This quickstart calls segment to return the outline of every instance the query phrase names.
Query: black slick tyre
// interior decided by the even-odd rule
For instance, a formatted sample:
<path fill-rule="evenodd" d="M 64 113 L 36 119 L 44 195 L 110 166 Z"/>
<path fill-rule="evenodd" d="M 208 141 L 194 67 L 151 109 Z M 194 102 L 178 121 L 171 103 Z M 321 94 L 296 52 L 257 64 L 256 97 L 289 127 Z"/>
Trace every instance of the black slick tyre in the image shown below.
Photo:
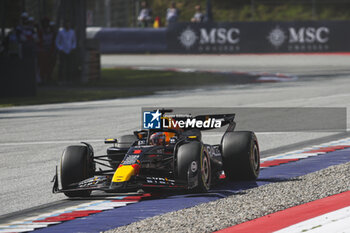
<path fill-rule="evenodd" d="M 118 140 L 118 141 L 116 145 L 116 147 L 121 148 L 129 149 L 129 147 L 131 147 L 133 143 L 137 140 L 137 137 L 134 135 L 125 135 L 121 136 Z"/>
<path fill-rule="evenodd" d="M 258 143 L 256 136 L 254 132 L 248 131 L 238 131 L 236 132 L 228 132 L 223 136 L 221 144 L 222 148 L 222 153 L 224 169 L 226 177 L 231 180 L 256 180 L 258 177 L 260 169 L 260 155 Z"/>
<path fill-rule="evenodd" d="M 84 145 L 72 145 L 74 146 L 69 146 L 65 149 L 61 158 L 60 177 L 61 182 L 63 190 L 69 189 L 71 184 L 77 183 L 88 178 L 93 176 L 94 171 L 93 160 L 93 155 L 89 152 L 89 148 Z M 91 192 L 92 191 L 85 190 L 81 191 L 67 191 L 63 193 L 69 197 L 86 197 L 90 196 Z"/>
<path fill-rule="evenodd" d="M 177 161 L 176 159 L 177 166 L 177 170 L 178 178 L 184 181 L 188 181 L 189 177 L 188 174 L 192 172 L 198 174 L 197 179 L 198 179 L 197 186 L 191 191 L 196 192 L 206 192 L 210 189 L 211 181 L 211 168 L 210 159 L 208 154 L 205 148 L 200 141 L 193 141 L 185 144 L 180 145 L 177 151 Z"/>
<path fill-rule="evenodd" d="M 123 159 L 128 150 L 137 139 L 135 135 L 124 135 L 119 138 L 117 143 L 116 143 L 115 147 L 111 147 L 107 149 L 108 160 L 109 159 L 110 160 L 109 163 L 112 168 L 113 169 L 117 169 L 120 163 Z"/>

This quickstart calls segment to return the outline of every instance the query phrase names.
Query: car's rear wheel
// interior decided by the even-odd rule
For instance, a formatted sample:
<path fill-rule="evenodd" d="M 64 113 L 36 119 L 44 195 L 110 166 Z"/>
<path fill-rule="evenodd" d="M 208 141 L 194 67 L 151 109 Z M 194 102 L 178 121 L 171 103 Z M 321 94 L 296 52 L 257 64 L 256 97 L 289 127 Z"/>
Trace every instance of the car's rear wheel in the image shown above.
<path fill-rule="evenodd" d="M 179 146 L 177 153 L 177 158 L 176 162 L 177 166 L 177 175 L 179 180 L 188 181 L 189 185 L 196 184 L 192 191 L 197 192 L 206 192 L 210 189 L 211 181 L 211 167 L 210 160 L 209 156 L 202 143 L 197 141 L 193 141 Z M 191 181 L 191 177 L 195 177 L 196 180 Z"/>
<path fill-rule="evenodd" d="M 119 138 L 117 143 L 115 147 L 111 147 L 107 149 L 107 154 L 110 161 L 109 162 L 109 163 L 113 169 L 115 169 L 119 166 L 120 162 L 124 159 L 124 157 L 128 150 L 131 146 L 137 139 L 135 135 L 124 135 Z"/>
<path fill-rule="evenodd" d="M 134 135 L 125 135 L 121 136 L 118 140 L 118 143 L 117 141 L 116 147 L 123 148 L 127 148 L 127 149 L 131 147 L 133 143 L 137 140 L 137 137 Z"/>
<path fill-rule="evenodd" d="M 235 132 L 229 132 L 224 135 L 222 141 L 222 152 L 223 160 L 225 175 L 231 180 L 256 180 L 259 174 L 260 168 L 260 155 L 258 143 L 256 136 L 254 132 L 248 131 L 239 131 Z"/>
<path fill-rule="evenodd" d="M 200 165 L 201 163 L 200 170 L 201 170 L 199 180 L 199 184 L 196 190 L 197 191 L 202 192 L 206 192 L 210 189 L 211 181 L 212 174 L 211 173 L 210 159 L 208 153 L 204 151 L 203 150 L 201 154 L 201 158 Z"/>
<path fill-rule="evenodd" d="M 72 145 L 74 146 L 69 146 L 65 149 L 61 158 L 60 176 L 60 180 L 62 185 L 63 190 L 71 188 L 71 185 L 79 182 L 93 176 L 95 168 L 93 162 L 93 153 L 90 148 L 86 145 Z M 69 197 L 86 197 L 90 196 L 91 192 L 92 191 L 85 190 L 81 191 L 65 191 L 64 194 Z"/>

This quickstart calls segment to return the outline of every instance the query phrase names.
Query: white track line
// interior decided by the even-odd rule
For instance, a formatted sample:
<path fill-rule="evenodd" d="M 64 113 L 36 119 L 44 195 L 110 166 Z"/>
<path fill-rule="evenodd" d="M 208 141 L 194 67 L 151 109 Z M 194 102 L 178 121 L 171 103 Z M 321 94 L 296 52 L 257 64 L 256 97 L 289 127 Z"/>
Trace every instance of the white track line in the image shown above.
<path fill-rule="evenodd" d="M 275 232 L 276 233 L 289 233 L 294 232 L 292 233 L 313 232 L 311 233 L 322 232 L 326 233 L 333 232 L 350 232 L 350 207 L 346 207 L 341 209 L 307 220 L 293 225 Z"/>
<path fill-rule="evenodd" d="M 306 147 L 302 149 L 276 155 L 267 157 L 261 159 L 261 162 L 263 162 L 278 159 L 285 159 L 304 158 L 324 154 L 327 152 L 307 153 L 303 153 L 305 152 L 313 150 L 320 149 L 324 147 L 327 147 L 341 145 L 347 146 L 345 145 L 350 145 L 350 136 L 349 138 L 345 138 L 340 140 L 333 141 L 326 143 L 324 143 L 310 147 Z"/>
<path fill-rule="evenodd" d="M 0 143 L 0 146 L 14 146 L 29 145 L 33 145 L 50 144 L 65 144 L 70 143 L 87 142 L 104 142 L 104 140 L 98 139 L 92 139 L 88 140 L 67 140 L 61 141 L 57 140 L 47 141 L 42 141 L 24 142 L 8 142 Z"/>
<path fill-rule="evenodd" d="M 26 232 L 33 231 L 36 229 L 34 228 L 9 228 L 7 229 L 0 229 L 0 233 L 11 233 L 18 232 L 16 233 L 22 232 Z"/>

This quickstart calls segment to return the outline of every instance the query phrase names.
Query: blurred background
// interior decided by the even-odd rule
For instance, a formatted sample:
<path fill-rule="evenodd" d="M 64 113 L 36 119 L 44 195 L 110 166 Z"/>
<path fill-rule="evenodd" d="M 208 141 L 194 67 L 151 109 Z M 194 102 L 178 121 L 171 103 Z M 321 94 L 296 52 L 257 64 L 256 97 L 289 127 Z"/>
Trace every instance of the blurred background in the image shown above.
<path fill-rule="evenodd" d="M 216 21 L 224 21 L 228 22 L 237 21 L 267 21 L 271 20 L 280 21 L 303 20 L 346 20 L 350 18 L 350 1 L 346 0 L 245 0 L 211 0 L 211 4 L 213 17 Z M 87 22 L 88 26 L 111 27 L 133 27 L 137 26 L 137 19 L 141 6 L 142 0 L 86 0 L 86 6 Z M 54 22 L 60 14 L 60 5 L 63 4 L 63 15 L 68 16 L 74 10 L 69 0 L 3 0 L 1 3 L 1 27 L 10 28 L 16 26 L 19 22 L 19 17 L 22 12 L 27 12 L 37 20 L 49 15 Z M 201 5 L 204 11 L 208 0 L 195 1 L 185 0 L 177 0 L 176 3 L 181 12 L 179 21 L 190 21 L 193 15 L 195 5 Z M 152 10 L 154 17 L 159 16 L 163 22 L 165 22 L 166 10 L 170 5 L 171 1 L 167 0 L 148 0 L 147 3 Z"/>
<path fill-rule="evenodd" d="M 174 78 L 187 76 L 178 72 L 122 69 L 110 69 L 120 67 L 116 57 L 111 58 L 102 54 L 232 54 L 257 53 L 294 53 L 343 52 L 350 51 L 348 27 L 350 15 L 350 0 L 342 0 L 203 0 L 199 1 L 181 0 L 174 1 L 164 0 L 33 0 L 1 0 L 0 5 L 0 69 L 2 83 L 0 93 L 0 105 L 9 106 L 31 103 L 45 103 L 125 97 L 153 93 L 156 87 L 139 89 L 130 93 L 129 87 L 145 87 L 150 81 L 157 84 L 159 89 L 172 89 L 174 85 L 197 85 L 199 81 L 187 82 L 166 83 L 158 77 L 170 76 Z M 205 73 L 199 76 L 207 76 L 208 83 L 221 81 L 226 82 L 228 78 Z M 132 59 L 128 64 L 140 67 L 143 63 L 134 63 Z M 99 89 L 105 87 L 118 89 L 113 91 Z M 196 74 L 191 74 L 191 80 L 196 80 Z M 144 79 L 129 78 L 142 75 Z M 74 96 L 69 88 L 74 88 Z M 98 89 L 98 93 L 92 89 Z M 25 99 L 14 99 L 24 97 Z"/>

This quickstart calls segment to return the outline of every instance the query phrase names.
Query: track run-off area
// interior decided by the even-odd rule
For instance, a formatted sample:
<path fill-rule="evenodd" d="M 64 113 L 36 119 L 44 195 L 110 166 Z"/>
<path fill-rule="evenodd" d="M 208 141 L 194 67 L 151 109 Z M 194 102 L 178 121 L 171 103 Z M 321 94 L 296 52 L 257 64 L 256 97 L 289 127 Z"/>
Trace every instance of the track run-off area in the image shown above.
<path fill-rule="evenodd" d="M 18 228 L 12 227 L 12 231 L 31 230 L 29 222 L 37 221 L 38 229 L 47 225 L 54 225 L 37 231 L 55 232 L 79 232 L 99 232 L 122 226 L 144 219 L 118 231 L 164 231 L 166 224 L 169 232 L 174 231 L 211 232 L 282 210 L 297 205 L 349 190 L 349 177 L 343 174 L 336 185 L 326 179 L 337 173 L 349 171 L 349 165 L 343 165 L 350 161 L 348 134 L 336 132 L 269 132 L 257 133 L 264 167 L 256 184 L 240 184 L 225 182 L 207 195 L 188 196 L 180 195 L 161 197 L 133 195 L 102 196 L 99 192 L 93 198 L 86 200 L 69 200 L 62 194 L 53 195 L 51 181 L 63 150 L 66 146 L 84 141 L 91 143 L 95 150 L 95 154 L 104 154 L 107 147 L 102 143 L 105 137 L 117 137 L 131 132 L 140 128 L 141 108 L 146 106 L 175 107 L 350 107 L 350 68 L 350 55 L 281 55 L 193 56 L 147 55 L 143 56 L 131 55 L 110 55 L 102 57 L 102 67 L 146 67 L 185 68 L 253 72 L 287 73 L 297 75 L 299 79 L 292 82 L 251 84 L 202 87 L 193 90 L 169 91 L 162 91 L 152 96 L 88 102 L 5 108 L 0 109 L 0 177 L 1 181 L 0 204 L 0 231 L 9 232 L 10 223 L 19 224 Z M 214 201 L 224 202 L 232 199 L 244 202 L 261 189 L 260 195 L 275 196 L 275 200 L 266 204 L 265 211 L 258 206 L 265 200 L 255 199 L 256 203 L 244 206 L 232 201 L 230 208 L 236 208 L 243 216 L 232 216 L 232 212 L 211 206 L 206 213 L 199 209 L 203 205 L 209 205 Z M 304 178 L 313 180 L 309 185 L 309 192 L 296 193 L 308 197 L 294 202 L 286 203 L 285 199 L 291 199 L 290 194 L 282 191 L 289 184 L 303 182 Z M 175 226 L 182 209 L 193 216 L 185 216 L 194 226 L 184 224 L 184 228 Z M 217 143 L 221 140 L 219 134 L 205 133 L 202 140 L 207 143 Z M 210 225 L 202 224 L 206 230 L 199 226 L 201 222 L 196 220 L 193 213 L 203 218 L 202 213 L 209 219 L 214 219 Z M 320 188 L 321 195 L 311 183 L 317 184 L 321 181 L 328 186 L 333 186 L 337 189 L 325 190 Z M 139 228 L 143 226 L 143 221 L 153 221 L 154 228 Z M 316 149 L 325 150 L 329 148 L 327 152 L 311 152 Z M 49 219 L 45 222 L 46 218 L 61 216 L 67 217 Z M 99 211 L 94 210 L 90 203 L 94 203 Z M 272 203 L 279 204 L 278 208 L 273 207 Z M 56 224 L 60 220 L 65 221 L 61 224 Z M 98 222 L 104 226 L 99 229 Z"/>

